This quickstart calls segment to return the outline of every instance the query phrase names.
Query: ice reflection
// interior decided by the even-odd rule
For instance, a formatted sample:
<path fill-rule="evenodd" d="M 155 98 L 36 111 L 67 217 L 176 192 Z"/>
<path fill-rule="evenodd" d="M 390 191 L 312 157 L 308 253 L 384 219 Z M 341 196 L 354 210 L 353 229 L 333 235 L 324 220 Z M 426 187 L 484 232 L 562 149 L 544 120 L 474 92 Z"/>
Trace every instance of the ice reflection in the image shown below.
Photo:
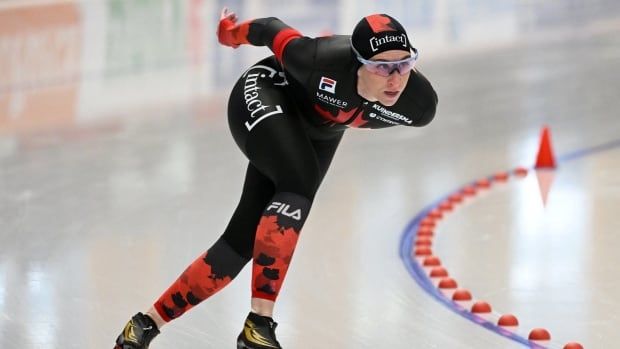
<path fill-rule="evenodd" d="M 544 205 L 539 180 L 544 177 L 531 173 L 521 185 L 523 190 L 516 191 L 514 205 L 517 229 L 511 242 L 513 261 L 510 271 L 511 287 L 520 290 L 538 290 L 543 292 L 553 290 L 553 285 L 573 285 L 572 294 L 587 294 L 588 283 L 584 282 L 589 254 L 583 249 L 589 237 L 590 217 L 590 199 L 586 191 L 587 187 L 566 183 L 566 177 L 560 172 L 555 174 L 550 185 L 546 206 Z M 534 293 L 520 293 L 526 297 L 534 296 Z"/>
<path fill-rule="evenodd" d="M 44 267 L 33 264 L 27 274 L 27 293 L 26 298 L 29 305 L 30 318 L 26 321 L 30 340 L 35 347 L 40 346 L 50 346 L 56 343 L 56 328 L 54 324 L 57 318 L 57 310 L 54 301 L 56 296 L 51 277 Z"/>
<path fill-rule="evenodd" d="M 7 278 L 7 274 L 6 267 L 4 262 L 0 263 L 0 314 L 4 314 L 5 312 L 4 305 L 5 307 L 6 288 Z"/>

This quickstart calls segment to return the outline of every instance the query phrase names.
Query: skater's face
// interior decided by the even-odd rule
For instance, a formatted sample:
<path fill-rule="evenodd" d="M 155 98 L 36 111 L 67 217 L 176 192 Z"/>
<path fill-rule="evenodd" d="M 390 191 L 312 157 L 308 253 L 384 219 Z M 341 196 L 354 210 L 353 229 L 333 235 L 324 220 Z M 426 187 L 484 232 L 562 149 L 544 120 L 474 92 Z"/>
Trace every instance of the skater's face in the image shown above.
<path fill-rule="evenodd" d="M 395 104 L 402 93 L 408 81 L 415 62 L 415 57 L 410 53 L 400 50 L 390 50 L 378 54 L 374 56 L 369 60 L 360 60 L 363 64 L 358 70 L 358 93 L 363 97 L 371 101 L 377 101 L 386 106 L 391 106 Z"/>

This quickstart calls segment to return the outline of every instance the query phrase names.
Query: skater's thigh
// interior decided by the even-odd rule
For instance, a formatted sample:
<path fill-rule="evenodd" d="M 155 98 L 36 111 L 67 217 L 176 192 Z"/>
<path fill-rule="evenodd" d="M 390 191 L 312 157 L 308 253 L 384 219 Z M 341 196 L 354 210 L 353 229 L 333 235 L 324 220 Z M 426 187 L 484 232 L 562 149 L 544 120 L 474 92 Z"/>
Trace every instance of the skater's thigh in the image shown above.
<path fill-rule="evenodd" d="M 285 89 L 289 87 L 280 76 L 281 71 L 276 61 L 265 60 L 255 65 L 245 72 L 234 88 L 229 101 L 229 123 L 235 141 L 251 163 L 255 167 L 272 181 L 278 191 L 290 191 L 313 197 L 321 178 L 319 160 L 313 145 L 305 131 L 299 113 L 292 103 Z"/>

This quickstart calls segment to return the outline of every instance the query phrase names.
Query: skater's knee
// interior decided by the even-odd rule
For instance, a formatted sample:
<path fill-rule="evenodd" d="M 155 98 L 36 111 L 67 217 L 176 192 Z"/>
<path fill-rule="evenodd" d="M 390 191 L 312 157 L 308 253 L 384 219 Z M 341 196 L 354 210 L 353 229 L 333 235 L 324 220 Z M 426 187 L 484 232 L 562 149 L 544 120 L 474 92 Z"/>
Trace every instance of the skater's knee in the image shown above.
<path fill-rule="evenodd" d="M 248 229 L 246 234 L 240 234 L 240 232 L 235 232 L 227 229 L 218 241 L 218 243 L 224 244 L 238 255 L 247 260 L 251 260 L 252 256 L 254 244 L 254 236 L 256 227 L 255 225 Z"/>
<path fill-rule="evenodd" d="M 318 168 L 309 168 L 305 172 L 293 173 L 283 178 L 276 184 L 276 192 L 285 192 L 294 193 L 307 198 L 308 200 L 312 201 L 319 187 L 321 180 Z"/>

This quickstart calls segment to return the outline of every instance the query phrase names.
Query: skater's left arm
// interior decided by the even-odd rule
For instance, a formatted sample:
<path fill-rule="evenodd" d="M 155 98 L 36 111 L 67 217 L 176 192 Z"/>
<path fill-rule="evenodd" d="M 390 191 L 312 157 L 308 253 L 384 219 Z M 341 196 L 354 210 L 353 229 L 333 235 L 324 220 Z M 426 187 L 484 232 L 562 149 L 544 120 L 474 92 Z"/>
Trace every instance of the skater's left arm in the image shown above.
<path fill-rule="evenodd" d="M 438 102 L 438 96 L 431 84 L 419 70 L 415 69 L 411 73 L 409 80 L 406 87 L 395 106 L 393 107 L 394 111 L 398 112 L 411 117 L 411 121 L 403 123 L 402 125 L 418 127 L 426 126 L 434 119 Z"/>

